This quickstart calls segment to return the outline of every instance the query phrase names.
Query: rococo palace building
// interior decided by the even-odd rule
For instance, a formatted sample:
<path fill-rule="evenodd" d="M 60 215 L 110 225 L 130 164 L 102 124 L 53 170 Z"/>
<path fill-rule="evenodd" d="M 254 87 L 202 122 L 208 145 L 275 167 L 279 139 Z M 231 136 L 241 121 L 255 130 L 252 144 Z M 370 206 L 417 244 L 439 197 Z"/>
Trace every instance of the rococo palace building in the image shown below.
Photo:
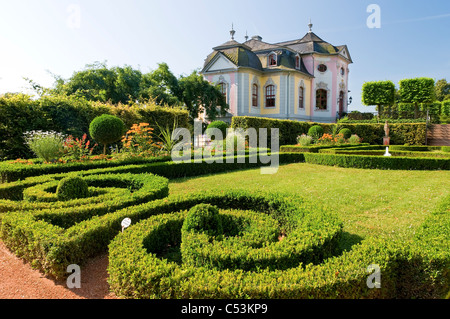
<path fill-rule="evenodd" d="M 335 46 L 319 38 L 312 30 L 311 22 L 308 33 L 300 39 L 272 44 L 264 42 L 260 36 L 254 36 L 250 39 L 246 35 L 244 44 L 234 40 L 235 31 L 231 30 L 231 40 L 214 48 L 212 53 L 206 58 L 201 74 L 210 82 L 219 86 L 226 99 L 229 106 L 229 114 L 220 120 L 230 121 L 232 116 L 257 116 L 270 118 L 329 123 L 334 122 L 346 112 L 351 99 L 348 95 L 349 66 L 352 62 L 347 45 Z"/>

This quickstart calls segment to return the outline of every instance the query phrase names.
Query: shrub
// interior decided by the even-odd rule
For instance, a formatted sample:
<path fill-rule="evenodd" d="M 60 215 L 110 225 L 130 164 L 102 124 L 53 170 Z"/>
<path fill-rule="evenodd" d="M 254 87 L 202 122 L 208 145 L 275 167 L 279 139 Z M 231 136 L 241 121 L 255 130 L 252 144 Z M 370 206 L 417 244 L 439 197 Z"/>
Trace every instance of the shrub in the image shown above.
<path fill-rule="evenodd" d="M 46 162 L 53 162 L 61 158 L 63 154 L 63 148 L 64 138 L 62 134 L 52 131 L 46 132 L 38 131 L 25 132 L 25 139 L 26 143 L 36 156 Z"/>
<path fill-rule="evenodd" d="M 450 146 L 442 146 L 441 149 L 443 152 L 450 152 Z"/>
<path fill-rule="evenodd" d="M 314 139 L 312 140 L 317 140 L 322 137 L 324 133 L 324 129 L 321 126 L 317 125 L 313 125 L 308 131 L 308 136 L 310 136 Z"/>
<path fill-rule="evenodd" d="M 199 204 L 190 209 L 183 224 L 182 233 L 197 232 L 204 233 L 208 236 L 219 236 L 223 234 L 223 230 L 222 221 L 219 216 L 219 212 L 217 207 L 207 204 Z"/>
<path fill-rule="evenodd" d="M 161 143 L 154 142 L 154 135 L 153 133 L 154 129 L 150 127 L 148 123 L 141 123 L 139 124 L 133 124 L 132 128 L 130 129 L 122 139 L 123 145 L 122 151 L 129 154 L 134 155 L 145 156 L 154 156 L 162 149 Z"/>
<path fill-rule="evenodd" d="M 70 177 L 64 178 L 59 182 L 56 193 L 57 197 L 60 201 L 64 201 L 76 199 L 85 198 L 89 196 L 88 186 L 85 180 L 78 176 L 73 176 L 75 177 Z"/>
<path fill-rule="evenodd" d="M 126 132 L 126 128 L 124 122 L 119 118 L 115 116 L 105 114 L 95 118 L 90 124 L 89 131 L 92 138 L 104 146 L 103 154 L 106 154 L 106 147 L 110 144 L 119 141 Z"/>
<path fill-rule="evenodd" d="M 302 136 L 297 137 L 297 141 L 298 145 L 303 146 L 310 146 L 312 144 L 313 140 L 313 138 L 312 137 L 305 134 L 300 135 Z"/>
<path fill-rule="evenodd" d="M 349 143 L 352 144 L 360 144 L 361 140 L 358 135 L 351 135 L 348 140 Z"/>
<path fill-rule="evenodd" d="M 271 137 L 271 128 L 279 128 L 279 145 L 293 145 L 297 143 L 297 137 L 303 134 L 307 134 L 310 127 L 318 125 L 325 129 L 334 126 L 334 124 L 323 124 L 285 120 L 280 120 L 264 118 L 248 117 L 233 117 L 232 124 L 232 128 L 241 128 L 245 130 L 249 128 L 254 128 L 258 131 L 261 128 L 268 128 L 269 142 Z M 390 125 L 391 133 L 391 145 L 397 144 L 400 145 L 407 143 L 411 145 L 421 145 L 425 144 L 426 136 L 426 123 L 397 123 Z M 340 123 L 340 127 L 350 129 L 352 133 L 358 135 L 364 143 L 383 145 L 384 127 L 384 123 L 370 123 L 354 124 Z"/>
<path fill-rule="evenodd" d="M 179 127 L 190 129 L 189 114 L 185 109 L 161 107 L 152 103 L 125 105 L 114 105 L 90 101 L 78 96 L 43 96 L 37 99 L 21 94 L 8 94 L 0 97 L 0 144 L 0 159 L 32 158 L 33 154 L 25 144 L 23 132 L 36 130 L 61 132 L 65 136 L 71 135 L 75 138 L 81 138 L 85 133 L 89 133 L 89 125 L 94 118 L 103 114 L 115 115 L 123 120 L 128 129 L 135 123 L 149 123 L 155 130 L 155 134 L 159 136 L 159 129 L 154 123 L 158 123 L 161 127 L 172 126 L 176 122 Z"/>
<path fill-rule="evenodd" d="M 92 153 L 97 144 L 93 145 L 90 149 L 90 142 L 87 138 L 87 134 L 83 134 L 83 136 L 81 139 L 75 138 L 75 139 L 70 135 L 64 142 L 65 153 L 72 158 L 76 160 L 87 159 L 88 156 L 92 155 Z"/>
<path fill-rule="evenodd" d="M 348 139 L 350 138 L 352 134 L 351 130 L 347 128 L 344 128 L 339 131 L 339 133 L 343 135 L 344 139 Z"/>
<path fill-rule="evenodd" d="M 211 138 L 213 138 L 217 140 L 222 140 L 227 136 L 227 132 L 228 124 L 222 121 L 212 121 L 207 127 L 206 134 Z M 210 129 L 219 129 L 222 134 L 222 138 L 218 138 L 220 137 L 214 135 L 214 131 Z"/>

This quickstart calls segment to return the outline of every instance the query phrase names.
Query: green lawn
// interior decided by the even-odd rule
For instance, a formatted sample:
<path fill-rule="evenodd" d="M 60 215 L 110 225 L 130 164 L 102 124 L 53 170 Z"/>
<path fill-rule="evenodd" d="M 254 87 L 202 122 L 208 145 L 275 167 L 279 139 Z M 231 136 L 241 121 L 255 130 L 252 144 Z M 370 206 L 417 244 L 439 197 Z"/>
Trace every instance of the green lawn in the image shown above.
<path fill-rule="evenodd" d="M 343 245 L 345 249 L 369 236 L 379 236 L 404 240 L 412 238 L 415 230 L 443 198 L 450 194 L 450 171 L 400 171 L 349 169 L 308 164 L 302 163 L 281 166 L 277 174 L 271 175 L 261 175 L 259 169 L 246 170 L 200 177 L 174 180 L 169 184 L 171 194 L 186 193 L 197 191 L 207 191 L 211 189 L 235 189 L 262 190 L 297 194 L 306 200 L 314 202 L 338 213 L 344 223 L 344 229 L 345 235 Z"/>

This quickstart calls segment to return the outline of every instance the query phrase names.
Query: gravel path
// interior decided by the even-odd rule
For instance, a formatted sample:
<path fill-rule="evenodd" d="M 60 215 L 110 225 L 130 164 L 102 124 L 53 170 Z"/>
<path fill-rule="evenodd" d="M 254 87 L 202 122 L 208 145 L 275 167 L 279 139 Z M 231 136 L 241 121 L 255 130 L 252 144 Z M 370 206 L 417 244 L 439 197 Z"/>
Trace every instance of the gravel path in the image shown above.
<path fill-rule="evenodd" d="M 57 282 L 47 278 L 41 274 L 38 270 L 33 270 L 30 265 L 18 258 L 6 248 L 4 244 L 0 240 L 0 299 L 118 299 L 115 295 L 109 291 L 109 287 L 107 281 L 107 271 L 108 259 L 106 254 L 93 259 L 81 268 L 81 289 L 67 289 L 65 281 Z"/>

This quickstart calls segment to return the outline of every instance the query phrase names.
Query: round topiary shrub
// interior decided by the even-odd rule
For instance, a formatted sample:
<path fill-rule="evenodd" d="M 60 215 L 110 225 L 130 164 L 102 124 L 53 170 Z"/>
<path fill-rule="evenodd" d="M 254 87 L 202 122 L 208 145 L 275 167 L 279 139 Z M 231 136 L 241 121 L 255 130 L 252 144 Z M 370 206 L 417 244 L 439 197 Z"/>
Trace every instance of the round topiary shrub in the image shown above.
<path fill-rule="evenodd" d="M 207 128 L 206 133 L 210 138 L 214 137 L 215 140 L 223 140 L 227 136 L 227 132 L 228 124 L 222 121 L 214 121 L 210 123 Z M 214 135 L 214 130 L 210 130 L 212 129 L 216 129 L 220 130 L 222 134 L 222 138 L 218 138 L 220 137 Z"/>
<path fill-rule="evenodd" d="M 104 154 L 106 154 L 106 147 L 110 144 L 119 141 L 126 132 L 126 127 L 123 121 L 119 118 L 115 116 L 105 114 L 95 118 L 90 124 L 89 131 L 92 138 L 104 146 Z"/>
<path fill-rule="evenodd" d="M 191 208 L 187 215 L 182 228 L 182 233 L 195 232 L 204 233 L 209 236 L 219 236 L 223 234 L 222 218 L 220 218 L 219 211 L 216 207 L 209 204 L 200 204 Z"/>
<path fill-rule="evenodd" d="M 321 126 L 317 125 L 313 125 L 308 131 L 308 136 L 314 137 L 312 138 L 315 140 L 316 140 L 322 137 L 324 133 L 324 130 Z"/>
<path fill-rule="evenodd" d="M 351 130 L 347 128 L 344 128 L 338 132 L 343 135 L 344 139 L 348 139 L 350 138 L 352 134 Z"/>
<path fill-rule="evenodd" d="M 62 179 L 59 183 L 56 192 L 58 200 L 62 201 L 66 201 L 76 199 L 85 198 L 89 196 L 88 183 L 80 177 L 76 176 L 73 176 Z"/>

